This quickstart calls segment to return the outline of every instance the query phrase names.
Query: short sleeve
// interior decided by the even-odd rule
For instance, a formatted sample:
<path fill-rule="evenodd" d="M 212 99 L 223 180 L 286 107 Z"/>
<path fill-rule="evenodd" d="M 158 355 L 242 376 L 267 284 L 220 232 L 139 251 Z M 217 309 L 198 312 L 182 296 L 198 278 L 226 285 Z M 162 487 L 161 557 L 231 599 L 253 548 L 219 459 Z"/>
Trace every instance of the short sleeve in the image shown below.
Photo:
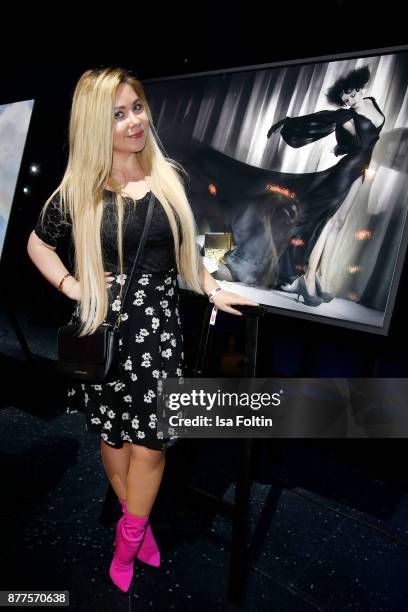
<path fill-rule="evenodd" d="M 65 215 L 62 213 L 60 205 L 59 195 L 57 193 L 48 205 L 44 215 L 43 220 L 41 220 L 41 212 L 38 218 L 37 223 L 34 229 L 37 236 L 45 243 L 53 247 L 57 247 L 71 235 L 72 226 L 69 214 Z"/>

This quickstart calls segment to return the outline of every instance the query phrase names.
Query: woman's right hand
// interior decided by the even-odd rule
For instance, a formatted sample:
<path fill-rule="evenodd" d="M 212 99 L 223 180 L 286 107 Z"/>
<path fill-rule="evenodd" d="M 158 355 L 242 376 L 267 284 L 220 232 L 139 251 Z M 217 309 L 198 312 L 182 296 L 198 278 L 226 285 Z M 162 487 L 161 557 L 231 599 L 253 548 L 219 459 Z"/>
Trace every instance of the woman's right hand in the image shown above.
<path fill-rule="evenodd" d="M 77 301 L 81 301 L 81 290 L 79 281 L 75 280 L 75 282 L 71 281 L 64 291 L 65 295 L 71 299 Z M 111 288 L 114 277 L 111 276 L 111 272 L 105 271 L 105 275 L 106 285 L 108 289 Z"/>

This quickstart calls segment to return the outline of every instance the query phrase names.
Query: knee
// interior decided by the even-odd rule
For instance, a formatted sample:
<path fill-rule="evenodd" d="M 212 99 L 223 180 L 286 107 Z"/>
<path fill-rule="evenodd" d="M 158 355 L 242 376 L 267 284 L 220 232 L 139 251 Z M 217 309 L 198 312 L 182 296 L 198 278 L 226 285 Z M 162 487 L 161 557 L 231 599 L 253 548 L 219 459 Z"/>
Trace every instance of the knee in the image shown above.
<path fill-rule="evenodd" d="M 157 465 L 165 461 L 165 450 L 159 450 L 151 449 L 140 445 L 130 444 L 131 460 L 147 463 L 153 466 Z"/>

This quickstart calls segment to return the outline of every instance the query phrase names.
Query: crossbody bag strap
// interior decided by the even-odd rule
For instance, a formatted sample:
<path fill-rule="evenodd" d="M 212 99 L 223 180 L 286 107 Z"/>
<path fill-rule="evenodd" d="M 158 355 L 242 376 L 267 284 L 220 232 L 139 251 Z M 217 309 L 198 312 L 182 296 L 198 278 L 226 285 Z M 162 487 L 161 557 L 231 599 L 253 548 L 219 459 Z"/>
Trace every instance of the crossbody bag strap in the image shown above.
<path fill-rule="evenodd" d="M 121 299 L 121 308 L 114 327 L 115 331 L 119 327 L 121 320 L 122 310 L 134 271 L 136 267 L 138 261 L 143 250 L 147 237 L 151 223 L 155 202 L 155 195 L 151 192 L 150 198 L 143 231 L 142 234 L 134 261 L 132 269 L 126 289 L 124 296 Z"/>

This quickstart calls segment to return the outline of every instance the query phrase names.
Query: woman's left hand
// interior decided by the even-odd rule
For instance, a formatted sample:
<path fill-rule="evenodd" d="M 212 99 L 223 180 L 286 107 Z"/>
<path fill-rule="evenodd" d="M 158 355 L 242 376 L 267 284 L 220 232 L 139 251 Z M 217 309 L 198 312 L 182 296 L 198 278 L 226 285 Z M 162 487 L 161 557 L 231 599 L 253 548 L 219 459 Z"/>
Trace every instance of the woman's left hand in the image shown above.
<path fill-rule="evenodd" d="M 233 314 L 237 315 L 242 316 L 242 312 L 236 309 L 232 308 L 232 305 L 238 305 L 259 306 L 259 304 L 245 297 L 229 291 L 224 290 L 216 292 L 213 298 L 212 303 L 220 310 Z"/>

